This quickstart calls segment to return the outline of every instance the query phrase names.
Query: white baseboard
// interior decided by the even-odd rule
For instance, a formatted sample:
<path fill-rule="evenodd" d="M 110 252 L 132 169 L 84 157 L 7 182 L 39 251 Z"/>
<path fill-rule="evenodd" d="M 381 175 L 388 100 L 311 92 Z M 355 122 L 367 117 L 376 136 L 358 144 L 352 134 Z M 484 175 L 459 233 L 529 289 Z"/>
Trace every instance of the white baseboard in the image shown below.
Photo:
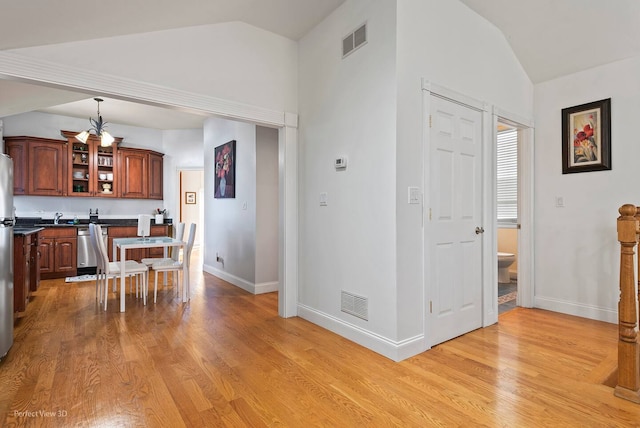
<path fill-rule="evenodd" d="M 267 282 L 259 283 L 255 284 L 255 293 L 253 294 L 261 294 L 273 292 L 278 291 L 279 283 L 278 281 L 273 281 L 271 282 Z"/>
<path fill-rule="evenodd" d="M 298 316 L 350 340 L 390 359 L 397 362 L 426 351 L 425 345 L 424 336 L 420 335 L 401 341 L 395 341 L 381 336 L 349 323 L 330 315 L 316 310 L 302 304 L 298 304 Z"/>
<path fill-rule="evenodd" d="M 535 296 L 534 299 L 534 307 L 575 316 L 612 323 L 618 323 L 618 315 L 617 310 L 589 305 L 547 297 Z"/>
<path fill-rule="evenodd" d="M 206 264 L 202 266 L 204 271 L 220 278 L 252 294 L 262 294 L 277 291 L 279 284 L 277 281 L 260 283 L 256 284 L 243 279 Z"/>

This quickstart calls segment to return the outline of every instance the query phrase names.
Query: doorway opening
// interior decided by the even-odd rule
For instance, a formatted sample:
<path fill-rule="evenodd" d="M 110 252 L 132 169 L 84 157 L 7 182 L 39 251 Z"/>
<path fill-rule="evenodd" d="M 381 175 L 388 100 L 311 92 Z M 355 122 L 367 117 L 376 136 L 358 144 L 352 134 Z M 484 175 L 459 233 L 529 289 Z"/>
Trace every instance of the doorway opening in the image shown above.
<path fill-rule="evenodd" d="M 178 168 L 177 172 L 179 185 L 178 189 L 176 205 L 178 214 L 177 218 L 177 222 L 185 223 L 185 230 L 188 230 L 191 223 L 196 224 L 196 233 L 191 258 L 192 264 L 196 266 L 202 266 L 203 262 L 204 230 L 203 231 L 204 223 L 204 169 L 200 168 Z"/>
<path fill-rule="evenodd" d="M 501 314 L 516 307 L 518 288 L 518 226 L 518 128 L 510 124 L 498 121 L 497 127 L 496 150 L 496 178 L 497 182 L 496 191 L 497 200 L 496 205 L 497 220 L 498 298 L 498 313 Z"/>
<path fill-rule="evenodd" d="M 501 251 L 514 255 L 514 260 L 508 268 L 511 272 L 502 274 L 506 282 L 511 283 L 515 280 L 515 300 L 510 300 L 510 305 L 504 306 L 505 311 L 510 307 L 533 307 L 534 297 L 534 255 L 533 235 L 534 231 L 533 218 L 534 207 L 533 194 L 533 186 L 534 174 L 533 168 L 534 130 L 532 121 L 520 116 L 499 109 L 494 106 L 494 133 L 496 166 L 498 162 L 497 146 L 498 134 L 502 132 L 511 132 L 516 141 L 512 148 L 511 169 L 511 181 L 506 188 L 511 190 L 511 196 L 504 196 L 504 200 L 498 202 L 499 197 L 495 196 L 494 217 L 497 231 L 493 237 L 496 252 Z M 498 257 L 496 253 L 494 266 L 496 266 L 495 289 L 498 292 Z M 504 235 L 511 236 L 510 240 L 498 235 L 503 233 L 500 229 L 506 229 Z M 504 208 L 503 214 L 497 214 L 500 208 Z M 505 295 L 514 291 L 506 289 Z M 498 189 L 497 176 L 494 184 Z M 496 315 L 502 312 L 499 306 Z M 504 243 L 497 242 L 504 238 Z"/>
<path fill-rule="evenodd" d="M 179 212 L 178 221 L 186 224 L 187 226 L 192 223 L 196 223 L 196 235 L 194 243 L 194 249 L 200 249 L 203 242 L 204 194 L 204 170 L 200 168 L 196 169 L 179 168 L 178 173 L 179 191 L 177 204 L 179 208 Z M 203 253 L 199 251 L 199 254 Z"/>

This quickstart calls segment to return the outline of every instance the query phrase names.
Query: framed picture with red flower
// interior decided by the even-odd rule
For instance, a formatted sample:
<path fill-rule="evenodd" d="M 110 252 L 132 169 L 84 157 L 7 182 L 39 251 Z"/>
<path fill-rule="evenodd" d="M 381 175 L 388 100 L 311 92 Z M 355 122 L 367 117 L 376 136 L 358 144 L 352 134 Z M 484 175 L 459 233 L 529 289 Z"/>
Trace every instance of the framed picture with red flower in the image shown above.
<path fill-rule="evenodd" d="M 215 173 L 214 184 L 214 198 L 235 198 L 235 166 L 236 140 L 232 140 L 220 146 L 214 148 L 214 169 Z"/>
<path fill-rule="evenodd" d="M 562 144 L 563 174 L 605 170 L 611 170 L 611 125 L 610 121 L 611 111 L 611 99 L 610 98 L 562 109 Z"/>

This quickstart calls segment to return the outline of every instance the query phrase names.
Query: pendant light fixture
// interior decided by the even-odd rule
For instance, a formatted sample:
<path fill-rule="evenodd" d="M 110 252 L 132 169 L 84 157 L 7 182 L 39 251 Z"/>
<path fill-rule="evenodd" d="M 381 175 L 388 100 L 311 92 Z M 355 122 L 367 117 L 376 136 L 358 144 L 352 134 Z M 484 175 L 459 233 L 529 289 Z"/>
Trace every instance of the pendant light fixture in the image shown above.
<path fill-rule="evenodd" d="M 112 136 L 105 130 L 107 122 L 103 122 L 103 120 L 100 114 L 100 109 L 99 104 L 105 100 L 98 98 L 93 98 L 98 104 L 97 114 L 99 115 L 97 120 L 90 118 L 89 117 L 89 121 L 92 126 L 89 130 L 83 131 L 74 137 L 82 142 L 86 144 L 87 141 L 92 131 L 101 139 L 101 146 L 106 147 L 111 146 L 116 139 Z"/>

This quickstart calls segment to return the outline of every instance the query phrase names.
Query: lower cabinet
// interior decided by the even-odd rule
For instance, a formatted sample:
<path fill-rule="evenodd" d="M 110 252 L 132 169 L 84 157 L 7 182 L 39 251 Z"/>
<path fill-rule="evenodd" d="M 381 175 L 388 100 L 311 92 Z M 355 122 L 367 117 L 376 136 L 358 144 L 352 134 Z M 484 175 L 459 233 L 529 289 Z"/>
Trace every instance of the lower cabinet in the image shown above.
<path fill-rule="evenodd" d="M 31 241 L 34 235 L 14 235 L 14 312 L 24 312 L 28 303 L 30 290 L 30 271 Z"/>
<path fill-rule="evenodd" d="M 42 278 L 46 279 L 75 276 L 77 272 L 77 232 L 75 227 L 52 227 L 40 232 L 42 237 L 39 244 L 40 258 L 40 273 Z"/>
<path fill-rule="evenodd" d="M 110 261 L 114 261 L 119 260 L 119 249 L 115 258 L 112 253 L 113 245 L 113 238 L 133 237 L 137 237 L 137 226 L 110 226 L 109 230 L 108 249 Z M 150 248 L 146 249 L 134 249 L 128 250 L 127 257 L 128 260 L 133 260 L 140 261 L 144 258 L 154 257 L 163 257 L 164 252 L 164 248 Z M 169 236 L 169 225 L 151 225 L 150 236 Z"/>
<path fill-rule="evenodd" d="M 38 272 L 39 262 L 38 241 L 39 243 L 39 232 L 25 235 L 14 235 L 14 312 L 19 313 L 25 311 L 29 300 L 30 293 L 37 290 L 40 279 L 40 273 Z"/>
<path fill-rule="evenodd" d="M 32 235 L 30 250 L 30 291 L 37 291 L 40 281 L 41 276 L 40 271 L 40 253 L 39 249 L 40 239 L 40 232 Z"/>

